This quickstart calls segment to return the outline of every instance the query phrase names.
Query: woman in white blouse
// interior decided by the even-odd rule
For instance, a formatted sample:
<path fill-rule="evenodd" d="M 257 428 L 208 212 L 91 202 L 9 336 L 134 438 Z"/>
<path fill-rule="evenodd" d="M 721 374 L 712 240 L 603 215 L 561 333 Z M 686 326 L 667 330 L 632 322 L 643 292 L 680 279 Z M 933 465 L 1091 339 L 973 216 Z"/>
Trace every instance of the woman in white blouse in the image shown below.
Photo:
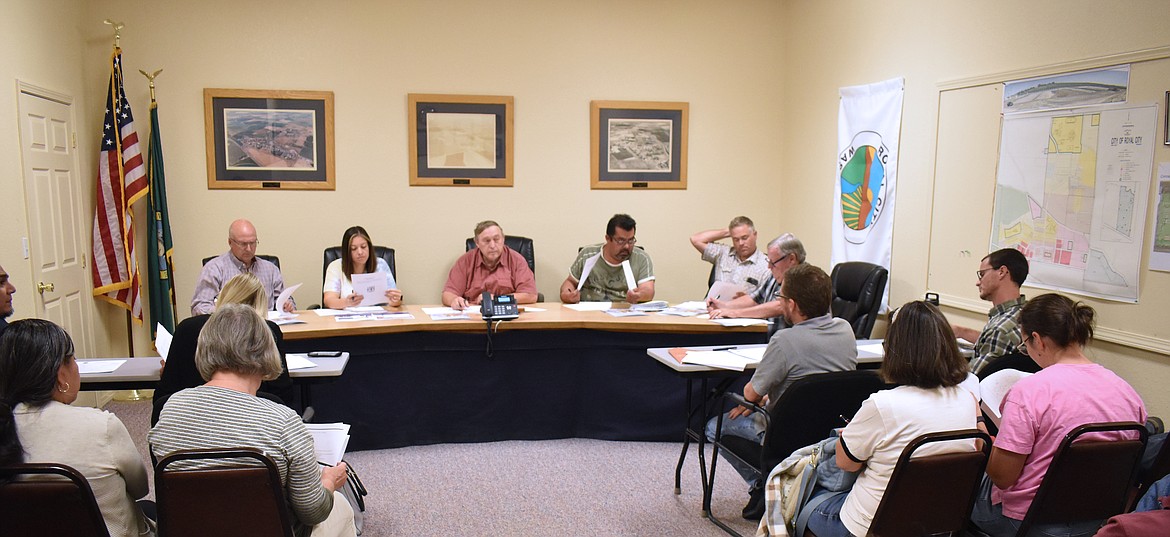
<path fill-rule="evenodd" d="M 374 255 L 374 246 L 367 231 L 360 226 L 353 226 L 344 232 L 342 242 L 342 256 L 327 267 L 323 289 L 323 303 L 326 308 L 340 309 L 359 305 L 365 297 L 355 292 L 351 280 L 353 274 L 368 274 L 379 273 L 385 276 L 387 289 L 384 303 L 397 307 L 402 305 L 402 292 L 398 289 L 393 275 L 386 261 Z"/>

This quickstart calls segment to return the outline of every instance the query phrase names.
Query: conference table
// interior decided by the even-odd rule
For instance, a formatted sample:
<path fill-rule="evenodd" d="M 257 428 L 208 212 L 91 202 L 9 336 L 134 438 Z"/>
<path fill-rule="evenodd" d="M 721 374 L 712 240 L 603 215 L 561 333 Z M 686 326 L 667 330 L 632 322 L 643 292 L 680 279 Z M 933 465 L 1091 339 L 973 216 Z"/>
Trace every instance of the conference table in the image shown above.
<path fill-rule="evenodd" d="M 351 355 L 346 373 L 334 382 L 314 387 L 315 422 L 343 421 L 351 425 L 350 451 L 440 443 L 554 439 L 575 437 L 611 440 L 678 441 L 687 417 L 681 410 L 694 388 L 665 365 L 646 357 L 647 348 L 662 347 L 765 343 L 766 326 L 725 327 L 705 319 L 651 313 L 643 316 L 617 317 L 602 311 L 576 311 L 556 302 L 527 305 L 517 319 L 493 322 L 490 338 L 485 321 L 475 312 L 466 320 L 433 320 L 418 304 L 384 309 L 390 313 L 408 313 L 412 318 L 348 321 L 310 311 L 296 312 L 300 323 L 281 326 L 287 352 L 341 350 Z"/>

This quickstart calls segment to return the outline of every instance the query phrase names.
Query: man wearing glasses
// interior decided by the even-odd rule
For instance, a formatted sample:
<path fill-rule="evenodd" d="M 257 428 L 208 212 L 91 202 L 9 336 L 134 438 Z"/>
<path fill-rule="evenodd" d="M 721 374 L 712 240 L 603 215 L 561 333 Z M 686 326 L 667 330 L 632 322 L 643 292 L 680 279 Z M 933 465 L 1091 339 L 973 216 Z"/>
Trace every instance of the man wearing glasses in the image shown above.
<path fill-rule="evenodd" d="M 255 256 L 259 243 L 255 228 L 251 222 L 245 219 L 239 219 L 230 224 L 228 240 L 229 251 L 207 262 L 203 267 L 192 298 L 191 307 L 192 315 L 210 314 L 215 310 L 215 300 L 222 286 L 229 280 L 240 273 L 249 272 L 257 276 L 270 296 L 270 307 L 275 306 L 277 299 L 285 287 L 279 267 L 268 261 Z M 284 306 L 285 311 L 295 311 L 295 302 L 291 297 Z"/>
<path fill-rule="evenodd" d="M 1027 300 L 1019 291 L 1029 272 L 1028 262 L 1024 254 L 1012 247 L 995 251 L 983 258 L 979 269 L 976 273 L 980 298 L 991 302 L 993 306 L 988 315 L 990 320 L 981 331 L 961 326 L 952 326 L 956 336 L 975 344 L 971 368 L 972 372 L 977 373 L 987 364 L 1004 355 L 1013 352 L 1022 342 L 1021 330 L 1018 323 L 1020 310 Z"/>
<path fill-rule="evenodd" d="M 767 247 L 766 262 L 771 274 L 754 294 L 744 295 L 728 301 L 709 300 L 707 305 L 710 318 L 772 318 L 773 324 L 768 337 L 777 329 L 787 325 L 782 315 L 781 305 L 778 299 L 781 287 L 788 269 L 805 263 L 806 253 L 800 240 L 790 233 L 784 233 L 771 241 Z"/>
<path fill-rule="evenodd" d="M 636 247 L 636 223 L 628 214 L 616 214 L 608 221 L 604 243 L 582 247 L 570 268 L 569 275 L 560 287 L 560 298 L 563 303 L 571 304 L 583 301 L 623 301 L 633 304 L 652 300 L 655 292 L 655 279 L 651 257 L 643 250 Z M 584 280 L 579 290 L 577 284 Z"/>

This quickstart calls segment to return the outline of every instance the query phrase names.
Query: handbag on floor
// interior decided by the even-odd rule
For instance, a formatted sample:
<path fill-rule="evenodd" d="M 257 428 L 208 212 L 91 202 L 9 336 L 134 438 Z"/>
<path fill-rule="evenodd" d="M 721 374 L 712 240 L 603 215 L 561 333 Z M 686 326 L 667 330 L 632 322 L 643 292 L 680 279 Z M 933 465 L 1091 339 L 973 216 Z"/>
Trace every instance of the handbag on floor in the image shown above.
<path fill-rule="evenodd" d="M 354 523 L 357 535 L 362 535 L 364 523 L 364 519 L 365 505 L 364 498 L 368 493 L 356 471 L 351 464 L 343 460 L 346 464 L 347 477 L 346 482 L 339 492 L 348 500 L 352 508 L 354 515 Z"/>

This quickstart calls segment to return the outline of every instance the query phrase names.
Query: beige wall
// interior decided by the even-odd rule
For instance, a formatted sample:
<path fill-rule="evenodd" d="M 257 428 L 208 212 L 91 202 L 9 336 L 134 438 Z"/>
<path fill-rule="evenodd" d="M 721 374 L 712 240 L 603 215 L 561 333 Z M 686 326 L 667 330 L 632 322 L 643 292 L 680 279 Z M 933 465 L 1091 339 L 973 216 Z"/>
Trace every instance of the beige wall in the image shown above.
<path fill-rule="evenodd" d="M 931 214 L 934 186 L 934 149 L 939 82 L 1054 64 L 1168 45 L 1165 30 L 1170 18 L 1164 2 L 1154 0 L 1108 4 L 1057 1 L 1019 2 L 1000 0 L 979 3 L 978 9 L 962 3 L 897 0 L 869 9 L 842 9 L 840 2 L 791 1 L 783 3 L 785 95 L 784 168 L 785 187 L 781 225 L 792 228 L 812 245 L 827 245 L 832 241 L 827 214 L 833 191 L 832 177 L 839 87 L 874 82 L 900 76 L 906 79 L 891 277 L 891 304 L 920 298 L 927 289 L 929 244 L 932 219 L 947 220 L 948 214 Z M 1110 344 L 1096 344 L 1092 350 L 1094 357 L 1123 376 L 1139 390 L 1153 414 L 1170 414 L 1170 357 Z M 1170 310 L 1163 298 L 1144 293 L 1139 308 L 1147 315 L 1165 318 Z M 946 307 L 957 322 L 977 327 L 986 317 Z M 828 264 L 829 251 L 812 246 L 809 254 L 814 263 Z M 1160 147 L 1154 161 L 1170 161 L 1170 152 Z M 985 225 L 954 221 L 954 225 L 978 225 L 974 232 L 986 237 Z M 978 301 L 972 280 L 967 299 Z M 972 255 L 971 270 L 976 269 L 979 255 Z M 809 207 L 821 208 L 810 215 Z"/>
<path fill-rule="evenodd" d="M 750 0 L 717 3 L 696 1 L 528 1 L 268 2 L 107 0 L 86 2 L 11 0 L 12 31 L 0 38 L 11 52 L 0 74 L 76 95 L 85 177 L 93 176 L 94 151 L 84 143 L 100 116 L 110 40 L 104 17 L 126 22 L 123 44 L 131 98 L 144 136 L 148 94 L 137 69 L 166 69 L 158 80 L 181 305 L 188 304 L 201 257 L 225 250 L 226 227 L 234 217 L 250 216 L 259 228 L 264 252 L 281 255 L 287 281 L 306 283 L 296 296 L 302 306 L 318 301 L 321 248 L 335 243 L 347 225 L 365 224 L 377 242 L 398 248 L 400 280 L 411 303 L 437 302 L 444 275 L 476 221 L 493 217 L 509 231 L 536 239 L 538 288 L 553 297 L 578 245 L 602 239 L 604 221 L 614 212 L 630 212 L 639 222 L 639 238 L 656 260 L 660 297 L 677 302 L 701 294 L 707 269 L 685 240 L 692 231 L 724 225 L 736 213 L 752 216 L 766 238 L 788 229 L 805 239 L 813 263 L 828 264 L 838 87 L 904 76 L 906 85 L 892 278 L 892 303 L 920 297 L 926 286 L 938 82 L 1164 45 L 1169 14 L 1160 0 L 1119 3 L 1100 13 L 1100 3 L 1053 1 L 968 4 L 901 0 L 883 3 Z M 202 92 L 205 87 L 332 90 L 336 95 L 337 191 L 333 192 L 254 192 L 206 190 Z M 407 187 L 405 101 L 411 92 L 514 95 L 516 102 L 516 186 L 511 189 Z M 691 108 L 689 189 L 681 192 L 591 191 L 588 186 L 588 104 L 591 99 L 689 101 Z M 0 258 L 18 286 L 17 309 L 32 311 L 27 267 L 20 267 L 18 233 L 27 233 L 15 130 L 0 130 L 4 187 L 10 209 L 1 214 Z M 1095 355 L 1137 386 L 1155 413 L 1170 413 L 1170 361 L 1164 356 L 1098 344 Z M 112 355 L 119 352 L 117 311 L 101 303 L 94 308 L 109 326 L 101 343 Z M 1140 307 L 1164 316 L 1166 309 L 1145 296 Z M 0 114 L 15 125 L 14 97 Z M 978 316 L 953 311 L 974 325 Z"/>

